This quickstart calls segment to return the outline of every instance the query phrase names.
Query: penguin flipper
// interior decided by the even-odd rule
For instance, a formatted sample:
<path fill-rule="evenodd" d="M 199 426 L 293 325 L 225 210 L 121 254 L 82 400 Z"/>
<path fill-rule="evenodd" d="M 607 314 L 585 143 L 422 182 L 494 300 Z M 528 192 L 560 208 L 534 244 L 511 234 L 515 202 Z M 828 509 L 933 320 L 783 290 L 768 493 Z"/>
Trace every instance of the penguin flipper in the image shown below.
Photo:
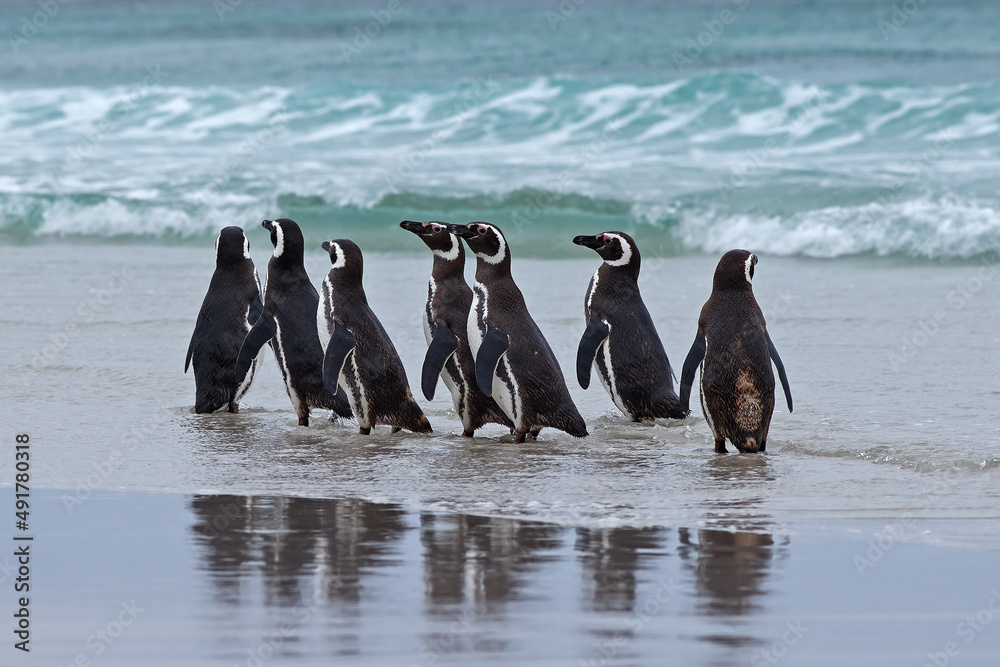
<path fill-rule="evenodd" d="M 489 325 L 487 333 L 482 342 L 476 356 L 476 379 L 479 389 L 487 396 L 492 396 L 493 376 L 501 358 L 509 349 L 509 336 L 501 330 Z"/>
<path fill-rule="evenodd" d="M 421 381 L 421 387 L 423 394 L 428 401 L 433 400 L 438 378 L 448 359 L 456 352 L 458 344 L 457 336 L 450 330 L 442 324 L 438 324 L 431 342 L 426 353 L 422 368 Z"/>
<path fill-rule="evenodd" d="M 262 309 L 260 316 L 246 336 L 241 346 L 238 356 L 234 373 L 237 380 L 241 382 L 245 378 L 248 371 L 264 345 L 273 338 L 277 329 L 276 323 L 270 313 Z"/>
<path fill-rule="evenodd" d="M 693 382 L 695 371 L 703 360 L 706 352 L 706 338 L 699 332 L 696 336 L 683 365 L 681 380 L 680 385 L 679 400 L 681 407 L 685 413 L 690 411 L 689 404 L 690 394 Z"/>
<path fill-rule="evenodd" d="M 186 375 L 192 358 L 194 345 L 194 336 L 193 334 L 187 350 L 184 368 L 184 372 Z"/>
<path fill-rule="evenodd" d="M 768 333 L 765 330 L 765 335 L 767 340 L 770 358 L 774 363 L 778 371 L 779 378 L 783 389 L 789 411 L 792 412 L 793 406 L 792 398 L 785 370 L 779 355 Z"/>
<path fill-rule="evenodd" d="M 610 328 L 596 313 L 592 312 L 587 328 L 584 333 L 579 344 L 576 365 L 578 382 L 583 389 L 588 389 L 590 382 L 590 372 L 598 350 L 600 346 L 607 338 L 610 332 Z"/>
<path fill-rule="evenodd" d="M 348 357 L 354 350 L 356 346 L 356 339 L 344 325 L 337 325 L 334 329 L 325 354 L 323 364 L 323 382 L 326 389 L 332 394 L 336 396 L 338 392 L 338 379 Z"/>

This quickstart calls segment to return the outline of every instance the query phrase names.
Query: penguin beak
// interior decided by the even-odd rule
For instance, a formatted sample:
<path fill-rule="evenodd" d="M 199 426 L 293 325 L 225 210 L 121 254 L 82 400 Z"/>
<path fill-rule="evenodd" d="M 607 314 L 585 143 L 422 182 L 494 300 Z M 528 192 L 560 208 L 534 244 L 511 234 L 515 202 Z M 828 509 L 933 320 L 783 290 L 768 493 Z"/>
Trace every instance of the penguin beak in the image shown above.
<path fill-rule="evenodd" d="M 597 235 L 584 235 L 576 236 L 573 240 L 574 244 L 587 247 L 592 249 L 597 250 L 604 246 L 603 234 Z"/>
<path fill-rule="evenodd" d="M 447 224 L 447 229 L 452 233 L 462 238 L 467 239 L 473 238 L 477 236 L 477 232 L 471 225 L 462 225 L 451 223 Z"/>
<path fill-rule="evenodd" d="M 403 229 L 422 236 L 426 231 L 430 231 L 428 227 L 425 227 L 425 223 L 412 221 L 402 221 L 399 226 Z"/>
<path fill-rule="evenodd" d="M 262 227 L 268 230 L 268 231 L 272 231 L 273 229 L 273 221 L 271 220 L 263 220 L 262 223 Z"/>

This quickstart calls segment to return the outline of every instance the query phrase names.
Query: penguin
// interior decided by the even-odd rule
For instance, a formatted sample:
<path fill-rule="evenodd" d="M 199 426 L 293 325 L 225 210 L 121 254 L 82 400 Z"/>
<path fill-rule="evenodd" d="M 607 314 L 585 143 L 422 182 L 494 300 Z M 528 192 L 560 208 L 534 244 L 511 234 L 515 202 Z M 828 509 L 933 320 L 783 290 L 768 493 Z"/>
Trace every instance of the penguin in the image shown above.
<path fill-rule="evenodd" d="M 428 401 L 433 399 L 439 374 L 451 393 L 456 411 L 463 424 L 463 436 L 473 437 L 475 430 L 488 423 L 497 423 L 513 429 L 513 423 L 491 397 L 479 390 L 475 380 L 475 361 L 469 345 L 467 324 L 473 298 L 472 290 L 464 279 L 465 254 L 463 245 L 444 223 L 402 221 L 399 226 L 417 235 L 432 251 L 434 257 L 423 321 L 423 327 L 428 346 L 422 369 L 421 383 L 423 394 Z"/>
<path fill-rule="evenodd" d="M 570 396 L 561 370 L 552 350 L 526 308 L 522 294 L 511 276 L 511 260 L 506 239 L 497 226 L 482 222 L 474 222 L 467 225 L 448 224 L 449 231 L 464 239 L 477 258 L 476 278 L 467 327 L 469 343 L 476 362 L 476 379 L 479 389 L 488 396 L 492 396 L 515 426 L 515 442 L 522 443 L 529 434 L 534 439 L 542 427 L 554 427 L 576 437 L 588 436 L 586 425 Z"/>
<path fill-rule="evenodd" d="M 585 296 L 584 309 L 586 328 L 578 348 L 577 363 L 577 377 L 581 387 L 589 388 L 591 365 L 596 366 L 601 381 L 617 407 L 630 419 L 637 422 L 659 418 L 682 418 L 686 415 L 673 388 L 673 372 L 652 320 L 640 294 L 638 283 L 641 259 L 638 247 L 630 236 L 622 232 L 606 232 L 596 235 L 574 237 L 574 244 L 594 249 L 605 260 L 591 279 Z"/>
<path fill-rule="evenodd" d="M 257 355 L 253 357 L 243 378 L 238 381 L 233 369 L 243 340 L 263 310 L 259 278 L 249 252 L 249 242 L 241 228 L 236 225 L 223 228 L 216 242 L 216 268 L 200 310 L 186 356 L 184 368 L 185 374 L 193 360 L 196 385 L 195 411 L 199 414 L 210 413 L 227 406 L 230 413 L 238 413 L 238 402 L 249 389 L 258 366 Z"/>
<path fill-rule="evenodd" d="M 764 452 L 774 405 L 775 381 L 771 366 L 772 360 L 777 369 L 789 412 L 793 409 L 792 398 L 783 364 L 768 333 L 762 312 L 754 297 L 751 283 L 758 258 L 747 250 L 736 249 L 728 252 L 720 259 L 714 275 L 712 294 L 701 311 L 697 335 L 684 363 L 680 388 L 680 404 L 687 411 L 695 369 L 700 365 L 702 409 L 715 438 L 715 452 L 726 453 L 726 438 L 741 452 Z"/>
<path fill-rule="evenodd" d="M 318 333 L 323 350 L 323 381 L 329 391 L 337 395 L 346 394 L 360 427 L 360 434 L 369 435 L 376 422 L 391 425 L 394 433 L 404 429 L 421 433 L 432 433 L 431 425 L 412 397 L 403 365 L 387 333 L 369 306 L 363 286 L 363 257 L 360 248 L 350 240 L 339 239 L 322 243 L 322 247 L 329 253 L 332 267 L 322 284 L 322 292 L 317 312 Z"/>
<path fill-rule="evenodd" d="M 303 265 L 304 243 L 300 228 L 293 220 L 282 218 L 262 221 L 262 226 L 269 231 L 274 250 L 268 265 L 268 279 L 265 287 L 263 312 L 245 338 L 237 360 L 236 377 L 242 377 L 264 344 L 270 342 L 300 426 L 309 426 L 310 407 L 332 409 L 337 416 L 348 418 L 353 416 L 345 396 L 336 396 L 324 387 L 322 370 L 323 356 L 315 320 L 319 299 L 318 292 L 311 283 Z"/>

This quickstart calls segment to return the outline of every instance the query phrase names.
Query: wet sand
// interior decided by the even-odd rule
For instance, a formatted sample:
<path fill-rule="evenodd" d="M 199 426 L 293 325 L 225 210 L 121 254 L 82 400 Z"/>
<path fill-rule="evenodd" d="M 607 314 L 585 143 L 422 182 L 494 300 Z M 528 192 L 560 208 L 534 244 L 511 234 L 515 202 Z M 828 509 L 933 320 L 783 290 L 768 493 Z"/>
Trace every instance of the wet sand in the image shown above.
<path fill-rule="evenodd" d="M 33 635 L 31 656 L 16 656 L 8 643 L 0 653 L 3 664 L 44 664 L 211 665 L 660 665 L 923 665 L 936 653 L 959 665 L 995 665 L 1000 658 L 1000 612 L 1000 583 L 996 551 L 898 542 L 889 531 L 874 539 L 864 536 L 878 527 L 858 523 L 859 538 L 799 530 L 795 525 L 776 531 L 766 520 L 728 530 L 696 527 L 585 528 L 474 515 L 414 511 L 397 504 L 271 496 L 149 494 L 97 492 L 78 505 L 56 491 L 35 492 Z M 4 506 L 13 502 L 11 488 L 0 493 Z M 9 585 L 3 585 L 5 608 L 11 608 Z"/>

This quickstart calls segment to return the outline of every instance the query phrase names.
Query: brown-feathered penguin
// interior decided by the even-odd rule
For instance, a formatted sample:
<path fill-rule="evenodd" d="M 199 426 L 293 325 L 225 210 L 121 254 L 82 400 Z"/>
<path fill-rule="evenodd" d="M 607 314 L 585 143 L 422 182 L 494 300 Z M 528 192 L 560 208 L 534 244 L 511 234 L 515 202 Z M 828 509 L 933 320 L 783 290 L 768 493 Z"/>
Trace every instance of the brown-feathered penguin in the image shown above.
<path fill-rule="evenodd" d="M 776 365 L 788 408 L 792 412 L 792 399 L 783 364 L 767 331 L 763 314 L 754 297 L 751 283 L 758 258 L 748 251 L 738 249 L 727 252 L 719 261 L 714 277 L 712 294 L 701 311 L 697 335 L 684 363 L 681 380 L 680 403 L 687 410 L 695 369 L 701 367 L 701 398 L 704 415 L 714 435 L 716 452 L 726 453 L 725 440 L 729 440 L 740 452 L 765 452 L 770 420 L 773 412 L 775 383 L 770 361 Z"/>
<path fill-rule="evenodd" d="M 431 250 L 434 257 L 423 321 L 423 327 L 428 346 L 422 369 L 421 388 L 426 399 L 432 401 L 439 374 L 451 393 L 455 408 L 463 424 L 463 436 L 472 437 L 476 429 L 488 423 L 498 423 L 513 429 L 513 422 L 506 416 L 493 399 L 479 390 L 475 380 L 475 361 L 469 345 L 467 322 L 474 294 L 464 278 L 465 252 L 461 241 L 447 229 L 447 224 L 435 221 L 425 222 L 402 221 L 399 226 L 417 235 Z"/>
<path fill-rule="evenodd" d="M 587 435 L 586 425 L 570 396 L 561 370 L 550 347 L 526 308 L 522 293 L 514 282 L 510 270 L 510 256 L 506 240 L 499 228 L 489 223 L 475 222 L 467 225 L 448 225 L 451 232 L 464 239 L 477 258 L 476 279 L 468 323 L 469 344 L 476 361 L 476 381 L 482 393 L 493 397 L 515 426 L 515 442 L 523 442 L 528 435 L 535 437 L 542 427 L 553 427 L 580 438 Z"/>
<path fill-rule="evenodd" d="M 577 376 L 581 387 L 588 389 L 591 365 L 596 366 L 601 381 L 617 407 L 631 420 L 640 421 L 661 418 L 683 418 L 686 414 L 674 390 L 672 369 L 652 320 L 640 294 L 638 283 L 641 259 L 638 247 L 630 236 L 622 232 L 606 232 L 594 235 L 574 237 L 573 243 L 594 249 L 604 260 L 590 281 L 584 302 L 587 327 L 578 347 Z"/>
<path fill-rule="evenodd" d="M 196 412 L 200 414 L 213 412 L 227 406 L 230 413 L 237 413 L 239 401 L 250 387 L 258 365 L 256 356 L 250 360 L 247 372 L 238 380 L 234 370 L 242 342 L 263 309 L 258 276 L 249 252 L 249 242 L 240 227 L 230 226 L 223 229 L 216 241 L 216 268 L 200 310 L 186 356 L 184 371 L 193 361 L 196 384 Z"/>
<path fill-rule="evenodd" d="M 346 395 L 358 421 L 361 434 L 367 435 L 377 423 L 392 425 L 394 432 L 404 429 L 421 433 L 430 433 L 432 429 L 423 412 L 413 399 L 402 363 L 387 333 L 369 306 L 363 287 L 363 258 L 360 248 L 350 240 L 338 239 L 321 244 L 330 256 L 332 266 L 322 285 L 322 292 L 316 316 L 320 340 L 324 350 L 323 377 L 328 391 Z"/>
<path fill-rule="evenodd" d="M 324 387 L 322 370 L 323 356 L 316 325 L 316 314 L 320 298 L 304 269 L 304 240 L 299 226 L 293 220 L 282 218 L 274 220 L 264 220 L 261 225 L 270 232 L 274 251 L 268 265 L 268 277 L 264 295 L 264 310 L 244 341 L 237 360 L 236 376 L 242 378 L 263 345 L 270 342 L 289 396 L 298 417 L 299 425 L 308 426 L 311 407 L 331 409 L 340 417 L 350 418 L 352 414 L 346 397 L 334 395 Z"/>

